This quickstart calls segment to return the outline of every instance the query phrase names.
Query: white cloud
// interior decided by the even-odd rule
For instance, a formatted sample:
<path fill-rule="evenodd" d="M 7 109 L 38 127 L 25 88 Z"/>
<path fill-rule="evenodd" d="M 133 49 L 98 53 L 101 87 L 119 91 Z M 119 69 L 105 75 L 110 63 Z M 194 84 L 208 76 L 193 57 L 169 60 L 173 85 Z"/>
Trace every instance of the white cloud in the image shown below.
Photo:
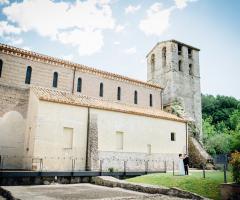
<path fill-rule="evenodd" d="M 115 31 L 118 33 L 124 31 L 125 27 L 126 26 L 121 25 L 117 25 L 115 28 Z"/>
<path fill-rule="evenodd" d="M 23 43 L 23 39 L 21 38 L 13 38 L 11 42 L 12 42 L 13 45 L 19 45 Z"/>
<path fill-rule="evenodd" d="M 189 2 L 194 2 L 198 0 L 175 0 L 175 4 L 178 9 L 182 9 L 186 7 Z"/>
<path fill-rule="evenodd" d="M 147 15 L 145 18 L 140 21 L 139 26 L 140 30 L 141 30 L 147 35 L 155 35 L 159 36 L 163 34 L 170 26 L 170 17 L 172 12 L 177 9 L 181 9 L 185 8 L 188 4 L 190 2 L 195 2 L 199 0 L 175 0 L 175 5 L 164 9 L 162 3 L 154 3 L 154 4 L 150 6 L 150 8 L 146 11 Z"/>
<path fill-rule="evenodd" d="M 68 54 L 70 55 L 64 55 L 61 57 L 65 60 L 67 60 L 72 61 L 74 57 L 72 54 Z"/>
<path fill-rule="evenodd" d="M 134 47 L 126 49 L 125 50 L 124 52 L 129 55 L 135 54 L 136 52 L 136 48 Z"/>
<path fill-rule="evenodd" d="M 78 49 L 79 55 L 83 56 L 84 55 L 90 55 L 99 51 L 104 44 L 103 40 L 103 36 L 100 30 L 93 31 L 91 30 L 87 31 L 83 31 L 79 29 L 75 29 L 71 31 L 66 31 L 58 34 L 58 38 L 57 38 L 61 43 L 66 44 L 70 44 L 70 45 L 78 47 Z"/>
<path fill-rule="evenodd" d="M 54 37 L 58 31 L 59 28 L 67 28 L 66 26 L 64 27 L 66 20 L 67 19 L 63 17 L 66 15 L 66 10 L 68 7 L 67 3 L 55 3 L 49 0 L 28 0 L 21 2 L 17 3 L 13 3 L 9 6 L 4 8 L 3 12 L 7 17 L 11 21 L 17 23 L 22 30 L 27 31 L 34 31 L 38 32 L 42 36 L 49 36 Z"/>
<path fill-rule="evenodd" d="M 146 59 L 141 59 L 140 62 L 142 64 L 146 64 Z"/>
<path fill-rule="evenodd" d="M 115 41 L 114 44 L 115 45 L 120 45 L 120 42 L 119 41 Z"/>
<path fill-rule="evenodd" d="M 147 35 L 155 35 L 159 36 L 166 31 L 169 27 L 169 20 L 171 12 L 174 10 L 174 7 L 172 7 L 165 9 L 162 8 L 162 4 L 160 3 L 154 3 L 147 11 L 147 15 L 144 19 L 140 21 L 139 28 Z"/>
<path fill-rule="evenodd" d="M 11 45 L 19 45 L 23 43 L 23 39 L 22 38 L 18 38 L 10 36 L 5 36 L 4 39 L 10 42 Z"/>
<path fill-rule="evenodd" d="M 22 46 L 24 47 L 20 47 L 28 51 L 29 51 L 33 50 L 31 48 L 27 46 Z"/>
<path fill-rule="evenodd" d="M 17 27 L 14 27 L 16 26 L 10 24 L 6 21 L 0 21 L 0 37 L 5 35 L 12 34 L 19 34 L 21 33 L 21 29 Z"/>
<path fill-rule="evenodd" d="M 135 5 L 137 6 L 130 5 L 129 6 L 125 8 L 125 13 L 127 14 L 131 13 L 132 14 L 139 10 L 141 7 L 141 5 Z"/>
<path fill-rule="evenodd" d="M 77 46 L 81 55 L 89 55 L 98 51 L 103 45 L 103 38 L 102 31 L 106 29 L 115 29 L 115 21 L 112 15 L 112 11 L 108 0 L 97 0 L 77 1 L 73 3 L 67 2 L 60 2 L 48 0 L 24 0 L 26 1 L 11 4 L 3 9 L 3 13 L 6 15 L 8 20 L 15 23 L 24 31 L 34 31 L 41 35 L 61 42 L 65 44 L 69 44 Z M 76 41 L 72 41 L 74 37 Z M 84 53 L 85 49 L 87 53 Z"/>
<path fill-rule="evenodd" d="M 0 4 L 9 4 L 9 0 L 0 0 Z"/>

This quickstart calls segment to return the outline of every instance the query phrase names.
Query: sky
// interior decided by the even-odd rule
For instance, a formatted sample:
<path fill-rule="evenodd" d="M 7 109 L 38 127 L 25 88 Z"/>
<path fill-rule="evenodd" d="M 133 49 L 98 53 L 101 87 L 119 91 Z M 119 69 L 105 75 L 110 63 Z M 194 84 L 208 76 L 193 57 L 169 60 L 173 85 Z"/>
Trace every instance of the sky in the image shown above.
<path fill-rule="evenodd" d="M 83 1 L 77 0 L 68 1 L 58 0 L 26 0 L 22 1 L 0 0 L 0 42 L 44 54 L 60 58 L 145 81 L 147 80 L 147 74 L 146 55 L 157 42 L 171 39 L 175 39 L 201 49 L 200 57 L 201 91 L 205 94 L 232 96 L 240 100 L 240 0 L 87 0 Z"/>

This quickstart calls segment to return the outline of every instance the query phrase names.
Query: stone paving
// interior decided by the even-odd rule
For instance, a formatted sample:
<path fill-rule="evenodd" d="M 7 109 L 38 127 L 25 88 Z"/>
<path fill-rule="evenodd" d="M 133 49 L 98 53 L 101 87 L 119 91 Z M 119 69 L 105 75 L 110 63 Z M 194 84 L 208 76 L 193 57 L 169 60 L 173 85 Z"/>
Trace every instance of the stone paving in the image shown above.
<path fill-rule="evenodd" d="M 162 199 L 171 200 L 181 200 L 181 198 L 174 197 L 162 195 L 152 195 L 144 193 L 136 192 L 119 188 L 112 188 L 90 184 L 73 184 L 63 185 L 57 184 L 55 185 L 51 185 L 29 186 L 1 186 L 6 190 L 10 191 L 15 198 L 22 200 L 43 200 L 41 199 L 48 200 L 87 200 L 89 199 L 94 200 L 98 199 L 105 200 L 164 200 Z"/>

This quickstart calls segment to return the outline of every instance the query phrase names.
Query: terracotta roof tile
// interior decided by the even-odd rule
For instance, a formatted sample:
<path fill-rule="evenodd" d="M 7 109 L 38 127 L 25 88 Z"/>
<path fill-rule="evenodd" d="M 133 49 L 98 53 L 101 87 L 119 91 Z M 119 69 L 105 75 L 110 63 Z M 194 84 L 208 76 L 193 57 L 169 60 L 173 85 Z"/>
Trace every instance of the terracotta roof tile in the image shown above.
<path fill-rule="evenodd" d="M 58 103 L 65 104 L 75 105 L 77 106 L 88 107 L 98 109 L 113 111 L 131 114 L 163 119 L 176 121 L 183 122 L 187 122 L 187 120 L 176 116 L 176 115 L 171 114 L 160 109 L 152 108 L 142 107 L 131 105 L 115 102 L 100 99 L 92 97 L 82 95 L 74 94 L 64 91 L 56 90 L 47 88 L 39 87 L 33 86 L 35 87 L 31 87 L 31 91 L 41 100 Z"/>

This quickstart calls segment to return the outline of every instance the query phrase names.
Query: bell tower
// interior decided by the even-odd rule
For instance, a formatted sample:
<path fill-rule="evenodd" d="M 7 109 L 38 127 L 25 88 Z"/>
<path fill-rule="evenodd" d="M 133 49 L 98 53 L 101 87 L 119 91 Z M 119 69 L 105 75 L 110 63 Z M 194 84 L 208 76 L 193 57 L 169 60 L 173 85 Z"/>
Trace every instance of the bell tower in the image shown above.
<path fill-rule="evenodd" d="M 164 108 L 167 109 L 172 106 L 175 102 L 179 102 L 182 106 L 186 115 L 184 116 L 191 120 L 192 120 L 201 139 L 202 129 L 202 123 L 201 100 L 200 78 L 199 63 L 199 49 L 175 40 L 167 40 L 169 41 L 158 42 L 154 47 L 147 55 L 147 78 L 148 82 L 153 83 L 159 84 L 164 88 L 163 95 L 163 100 Z"/>

